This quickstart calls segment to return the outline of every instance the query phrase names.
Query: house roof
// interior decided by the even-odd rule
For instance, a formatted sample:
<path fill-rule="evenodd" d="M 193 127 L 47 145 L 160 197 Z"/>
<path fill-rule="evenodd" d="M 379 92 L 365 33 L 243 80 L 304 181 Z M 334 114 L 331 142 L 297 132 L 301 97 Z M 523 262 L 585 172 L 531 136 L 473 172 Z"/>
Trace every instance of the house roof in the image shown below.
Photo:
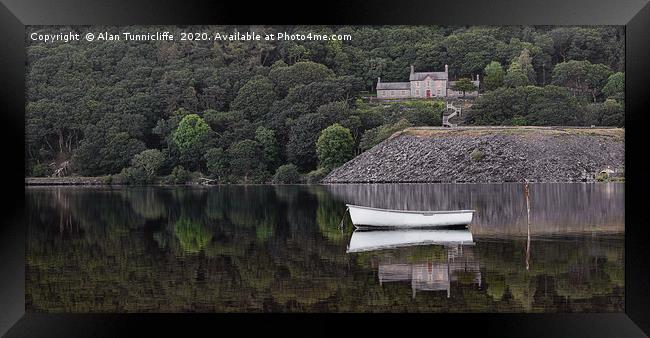
<path fill-rule="evenodd" d="M 409 79 L 411 81 L 421 81 L 425 79 L 426 77 L 430 77 L 435 80 L 446 80 L 448 79 L 447 74 L 446 72 L 412 72 Z"/>
<path fill-rule="evenodd" d="M 380 90 L 410 90 L 410 82 L 381 82 L 377 83 L 377 89 Z"/>

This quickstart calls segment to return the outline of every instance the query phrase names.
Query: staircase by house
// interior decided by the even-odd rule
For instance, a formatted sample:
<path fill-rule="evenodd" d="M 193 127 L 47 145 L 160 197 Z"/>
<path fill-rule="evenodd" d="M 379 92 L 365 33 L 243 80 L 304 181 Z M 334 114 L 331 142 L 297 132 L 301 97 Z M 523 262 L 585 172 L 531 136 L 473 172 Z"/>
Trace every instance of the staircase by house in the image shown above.
<path fill-rule="evenodd" d="M 446 104 L 446 108 L 442 118 L 442 126 L 445 127 L 455 127 L 458 125 L 450 122 L 450 121 L 452 117 L 458 116 L 460 117 L 462 112 L 462 108 L 457 107 L 453 105 L 452 101 L 447 101 Z"/>

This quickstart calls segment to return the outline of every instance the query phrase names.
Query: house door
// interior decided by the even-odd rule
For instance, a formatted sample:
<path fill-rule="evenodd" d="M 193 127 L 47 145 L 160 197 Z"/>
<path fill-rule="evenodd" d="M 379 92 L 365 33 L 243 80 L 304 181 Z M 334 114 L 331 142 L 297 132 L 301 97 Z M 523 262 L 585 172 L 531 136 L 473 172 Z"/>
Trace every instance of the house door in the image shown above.
<path fill-rule="evenodd" d="M 426 97 L 429 98 L 431 97 L 431 90 L 426 90 Z"/>

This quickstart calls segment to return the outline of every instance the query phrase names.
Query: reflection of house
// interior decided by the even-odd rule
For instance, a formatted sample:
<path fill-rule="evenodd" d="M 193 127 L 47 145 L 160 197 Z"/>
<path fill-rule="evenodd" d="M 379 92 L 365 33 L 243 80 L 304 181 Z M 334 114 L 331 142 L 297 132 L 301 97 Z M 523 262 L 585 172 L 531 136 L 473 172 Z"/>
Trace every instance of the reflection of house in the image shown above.
<path fill-rule="evenodd" d="M 450 297 L 451 291 L 451 283 L 457 281 L 461 273 L 469 273 L 472 277 L 472 283 L 481 286 L 481 275 L 478 262 L 473 257 L 472 252 L 463 254 L 463 249 L 461 245 L 447 248 L 447 262 L 400 263 L 395 264 L 379 262 L 378 269 L 378 277 L 380 284 L 391 282 L 399 282 L 410 281 L 413 295 L 414 298 L 417 290 L 424 291 L 447 291 L 447 297 Z"/>
<path fill-rule="evenodd" d="M 461 91 L 454 91 L 453 88 L 455 81 L 449 81 L 448 76 L 448 65 L 445 65 L 445 71 L 441 72 L 414 72 L 414 66 L 411 66 L 411 70 L 409 78 L 409 82 L 381 82 L 381 78 L 378 78 L 377 85 L 377 98 L 382 99 L 424 98 L 459 97 L 464 95 Z M 473 97 L 478 96 L 478 91 L 466 92 L 465 96 Z M 473 84 L 478 88 L 480 83 L 478 74 L 475 79 L 471 79 Z"/>

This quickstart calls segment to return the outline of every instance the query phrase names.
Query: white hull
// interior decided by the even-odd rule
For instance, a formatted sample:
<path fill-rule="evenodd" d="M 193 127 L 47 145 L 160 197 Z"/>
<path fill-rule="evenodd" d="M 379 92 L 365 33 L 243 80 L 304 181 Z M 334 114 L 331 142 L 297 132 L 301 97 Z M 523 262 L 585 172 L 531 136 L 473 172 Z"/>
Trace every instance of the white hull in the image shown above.
<path fill-rule="evenodd" d="M 356 231 L 352 234 L 347 252 L 359 252 L 418 245 L 427 245 L 434 244 L 443 245 L 458 244 L 463 245 L 474 244 L 471 232 L 467 229 L 459 230 L 417 230 L 411 229 L 409 230 L 371 231 Z"/>
<path fill-rule="evenodd" d="M 409 211 L 382 209 L 366 207 L 362 207 L 348 204 L 348 206 L 352 222 L 356 226 L 368 226 L 389 227 L 402 228 L 425 227 L 441 227 L 461 225 L 466 225 L 472 222 L 474 210 L 442 211 Z"/>

